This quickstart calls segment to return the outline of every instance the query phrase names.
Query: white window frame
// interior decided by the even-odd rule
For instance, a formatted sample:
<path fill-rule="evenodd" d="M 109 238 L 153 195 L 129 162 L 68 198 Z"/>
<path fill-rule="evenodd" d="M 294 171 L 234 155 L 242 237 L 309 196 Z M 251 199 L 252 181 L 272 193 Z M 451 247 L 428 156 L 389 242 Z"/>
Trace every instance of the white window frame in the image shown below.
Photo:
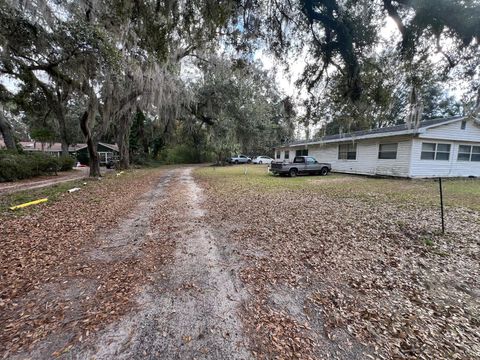
<path fill-rule="evenodd" d="M 99 158 L 103 158 L 104 159 L 99 159 L 101 164 L 106 163 L 104 164 L 108 163 L 109 159 L 111 159 L 113 158 L 113 154 L 112 152 L 104 151 L 100 151 L 102 152 L 98 152 Z"/>
<path fill-rule="evenodd" d="M 395 160 L 397 159 L 398 151 L 398 143 L 380 143 L 378 147 L 378 159 L 383 160 Z M 381 150 L 383 145 L 395 145 L 395 151 L 384 151 Z M 394 153 L 392 152 L 396 153 L 394 157 L 390 158 L 381 157 L 381 154 L 384 153 Z"/>
<path fill-rule="evenodd" d="M 480 158 L 479 160 L 472 160 L 473 155 L 475 155 L 480 156 L 480 144 L 476 145 L 466 144 L 459 144 L 458 152 L 457 157 L 457 161 L 462 162 L 480 162 Z M 460 148 L 461 146 L 465 146 L 470 148 L 469 152 L 460 152 Z M 463 160 L 464 159 L 459 159 L 460 154 L 468 154 L 469 156 L 468 161 L 467 159 Z M 474 150 L 474 148 L 478 148 Z"/>
<path fill-rule="evenodd" d="M 338 147 L 338 160 L 347 161 L 356 161 L 357 159 L 358 150 L 357 143 L 345 143 L 343 144 L 339 144 Z M 351 159 L 348 158 L 349 153 L 353 153 L 354 152 L 355 154 L 355 158 Z M 347 151 L 341 151 L 341 147 L 343 146 L 347 146 Z M 350 151 L 349 152 L 349 148 L 351 145 L 354 149 L 354 151 Z M 346 157 L 341 157 L 341 153 L 342 155 L 343 153 L 346 154 Z"/>
<path fill-rule="evenodd" d="M 452 148 L 452 144 L 448 143 L 442 143 L 426 142 L 422 142 L 422 146 L 420 156 L 420 160 L 431 161 L 450 161 L 451 157 Z M 438 159 L 438 153 L 446 154 L 448 152 L 444 151 L 438 151 L 438 146 L 440 145 L 448 145 L 449 147 L 448 155 L 448 159 Z M 435 145 L 433 151 L 427 150 L 429 151 L 423 150 L 424 144 Z M 433 153 L 434 155 L 433 159 L 426 159 L 422 158 L 423 154 L 424 153 Z"/>

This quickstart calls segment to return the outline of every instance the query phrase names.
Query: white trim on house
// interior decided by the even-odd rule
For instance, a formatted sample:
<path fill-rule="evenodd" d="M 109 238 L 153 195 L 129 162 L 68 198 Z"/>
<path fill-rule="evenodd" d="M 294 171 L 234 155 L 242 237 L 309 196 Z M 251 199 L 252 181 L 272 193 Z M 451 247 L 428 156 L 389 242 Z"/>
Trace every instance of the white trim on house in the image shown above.
<path fill-rule="evenodd" d="M 418 130 L 412 129 L 408 130 L 388 133 L 373 134 L 357 136 L 352 136 L 343 138 L 326 140 L 308 141 L 302 143 L 298 143 L 290 145 L 279 146 L 278 148 L 289 147 L 294 147 L 314 145 L 332 143 L 346 142 L 353 141 L 383 137 L 397 136 L 414 134 Z"/>

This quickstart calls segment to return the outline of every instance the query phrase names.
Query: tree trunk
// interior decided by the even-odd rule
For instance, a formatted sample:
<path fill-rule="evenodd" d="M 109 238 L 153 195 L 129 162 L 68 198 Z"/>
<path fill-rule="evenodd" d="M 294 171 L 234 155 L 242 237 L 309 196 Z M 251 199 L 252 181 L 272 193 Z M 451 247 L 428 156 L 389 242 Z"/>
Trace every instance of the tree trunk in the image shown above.
<path fill-rule="evenodd" d="M 88 149 L 90 170 L 89 177 L 101 177 L 100 171 L 100 167 L 99 158 L 97 151 L 97 144 L 94 140 L 91 134 L 89 127 L 89 119 L 91 116 L 95 116 L 95 114 L 91 114 L 89 111 L 85 111 L 85 112 L 80 119 L 80 126 L 83 133 L 85 137 Z"/>
<path fill-rule="evenodd" d="M 12 151 L 17 152 L 17 146 L 16 148 L 15 138 L 11 127 L 4 115 L 3 112 L 3 107 L 0 103 L 0 133 L 2 134 L 5 144 L 6 148 Z"/>
<path fill-rule="evenodd" d="M 148 141 L 146 137 L 145 130 L 145 117 L 141 115 L 138 125 L 138 133 L 139 145 L 142 149 L 144 154 L 148 156 L 149 150 L 149 146 Z M 141 110 L 136 110 L 139 111 Z"/>
<path fill-rule="evenodd" d="M 68 150 L 69 144 L 69 135 L 68 130 L 66 124 L 65 113 L 63 108 L 63 104 L 59 101 L 53 100 L 54 104 L 51 105 L 54 107 L 54 112 L 59 126 L 62 149 L 62 156 L 68 156 L 69 154 Z M 60 98 L 60 94 L 57 94 L 57 97 Z"/>
<path fill-rule="evenodd" d="M 69 150 L 69 144 L 65 142 L 65 141 L 62 137 L 61 146 L 61 155 L 64 156 L 68 156 L 69 154 L 68 148 Z"/>
<path fill-rule="evenodd" d="M 130 113 L 125 114 L 119 119 L 116 127 L 117 133 L 116 140 L 117 138 L 117 144 L 119 148 L 119 169 L 128 169 L 130 164 L 129 147 L 129 141 L 131 128 L 133 117 Z"/>

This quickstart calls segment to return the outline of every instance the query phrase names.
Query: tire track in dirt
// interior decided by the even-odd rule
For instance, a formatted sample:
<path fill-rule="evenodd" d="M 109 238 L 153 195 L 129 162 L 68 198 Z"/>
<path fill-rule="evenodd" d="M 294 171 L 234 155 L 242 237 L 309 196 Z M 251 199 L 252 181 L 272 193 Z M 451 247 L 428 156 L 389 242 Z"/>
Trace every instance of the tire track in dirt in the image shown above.
<path fill-rule="evenodd" d="M 247 349 L 238 310 L 246 296 L 239 281 L 235 274 L 236 265 L 222 252 L 222 248 L 217 245 L 214 229 L 209 228 L 204 219 L 205 214 L 201 206 L 202 198 L 202 191 L 191 176 L 192 168 L 174 169 L 169 185 L 165 190 L 165 201 L 172 204 L 168 209 L 170 221 L 175 224 L 167 236 L 173 237 L 175 242 L 175 250 L 171 264 L 158 270 L 154 277 L 153 284 L 144 290 L 137 300 L 138 306 L 135 313 L 130 314 L 100 333 L 93 346 L 86 350 L 70 354 L 76 358 L 115 359 L 248 359 L 252 357 Z M 159 240 L 166 234 L 154 234 Z"/>
<path fill-rule="evenodd" d="M 7 352 L 4 356 L 14 359 L 45 359 L 60 356 L 64 358 L 70 358 L 83 346 L 80 339 L 85 338 L 85 330 L 78 324 L 90 322 L 92 313 L 98 311 L 105 311 L 107 302 L 117 302 L 111 296 L 124 290 L 115 291 L 109 288 L 110 297 L 105 298 L 104 289 L 108 284 L 108 278 L 116 275 L 118 271 L 122 269 L 122 264 L 136 263 L 142 265 L 137 269 L 136 279 L 142 282 L 137 286 L 144 284 L 144 273 L 149 265 L 149 244 L 153 235 L 151 231 L 152 225 L 152 213 L 165 196 L 165 188 L 169 186 L 173 171 L 168 171 L 159 175 L 154 185 L 138 197 L 135 205 L 129 213 L 114 227 L 97 233 L 94 241 L 86 247 L 73 252 L 70 267 L 77 268 L 79 263 L 91 270 L 69 278 L 66 273 L 59 281 L 47 282 L 16 302 L 27 305 L 34 298 L 46 304 L 67 304 L 60 317 L 55 320 L 62 327 L 62 331 L 56 331 L 49 334 L 26 352 L 9 356 Z M 116 310 L 108 317 L 115 321 Z M 125 283 L 129 290 L 135 291 L 131 284 Z M 47 315 L 40 313 L 34 315 L 38 317 Z M 126 306 L 117 301 L 119 307 Z M 163 260 L 156 259 L 157 264 Z"/>

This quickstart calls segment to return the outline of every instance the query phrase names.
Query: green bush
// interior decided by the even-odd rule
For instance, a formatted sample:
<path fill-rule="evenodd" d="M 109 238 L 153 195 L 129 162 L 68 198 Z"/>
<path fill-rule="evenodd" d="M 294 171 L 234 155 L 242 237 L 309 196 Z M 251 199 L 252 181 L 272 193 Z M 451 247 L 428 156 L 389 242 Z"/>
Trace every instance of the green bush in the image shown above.
<path fill-rule="evenodd" d="M 75 161 L 72 157 L 67 155 L 68 156 L 61 156 L 58 158 L 59 166 L 60 171 L 67 171 L 72 170 L 73 167 L 75 163 Z"/>
<path fill-rule="evenodd" d="M 207 162 L 212 160 L 212 155 L 206 151 L 202 151 L 198 152 L 196 149 L 191 146 L 186 144 L 181 144 L 162 150 L 159 154 L 159 160 L 167 164 L 189 164 L 196 163 Z"/>
<path fill-rule="evenodd" d="M 6 151 L 0 151 L 0 182 L 24 179 L 44 174 L 56 173 L 60 167 L 59 159 L 53 156 L 41 153 L 31 153 L 17 154 Z"/>

